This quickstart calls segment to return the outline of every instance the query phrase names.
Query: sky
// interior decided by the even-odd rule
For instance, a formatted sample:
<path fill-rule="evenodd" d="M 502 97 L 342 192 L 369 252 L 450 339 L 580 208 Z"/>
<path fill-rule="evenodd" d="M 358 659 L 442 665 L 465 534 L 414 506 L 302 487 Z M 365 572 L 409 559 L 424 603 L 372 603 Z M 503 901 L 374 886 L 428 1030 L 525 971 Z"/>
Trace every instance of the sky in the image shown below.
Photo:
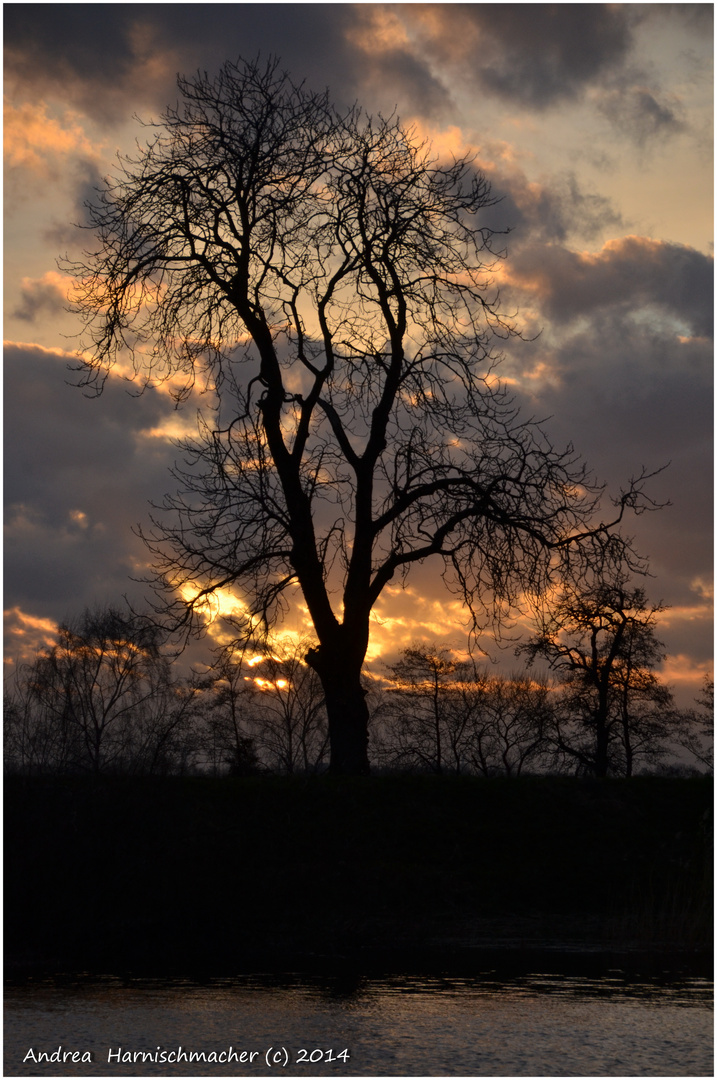
<path fill-rule="evenodd" d="M 56 622 L 127 596 L 139 604 L 149 555 L 133 530 L 173 486 L 169 470 L 178 453 L 172 440 L 195 425 L 192 411 L 176 412 L 166 392 L 132 395 L 132 387 L 113 376 L 100 399 L 89 399 L 71 382 L 78 324 L 65 309 L 68 284 L 56 261 L 83 249 L 83 203 L 144 132 L 137 118 L 150 119 L 177 100 L 176 75 L 218 70 L 223 61 L 276 55 L 295 80 L 329 91 L 338 106 L 357 102 L 370 113 L 397 114 L 432 143 L 438 157 L 471 152 L 501 200 L 492 212 L 495 228 L 511 228 L 499 281 L 505 310 L 516 311 L 524 337 L 508 343 L 501 372 L 528 415 L 544 418 L 554 445 L 571 443 L 615 494 L 634 475 L 669 464 L 650 487 L 650 495 L 671 505 L 628 524 L 650 564 L 647 596 L 668 605 L 658 627 L 668 653 L 663 675 L 687 706 L 712 665 L 713 8 L 711 4 L 4 4 L 5 385 L 5 651 L 14 664 L 51 640 Z M 374 665 L 396 658 L 401 648 L 418 641 L 465 646 L 463 606 L 441 584 L 439 565 L 418 566 L 405 587 L 387 589 L 375 613 L 369 657 Z"/>

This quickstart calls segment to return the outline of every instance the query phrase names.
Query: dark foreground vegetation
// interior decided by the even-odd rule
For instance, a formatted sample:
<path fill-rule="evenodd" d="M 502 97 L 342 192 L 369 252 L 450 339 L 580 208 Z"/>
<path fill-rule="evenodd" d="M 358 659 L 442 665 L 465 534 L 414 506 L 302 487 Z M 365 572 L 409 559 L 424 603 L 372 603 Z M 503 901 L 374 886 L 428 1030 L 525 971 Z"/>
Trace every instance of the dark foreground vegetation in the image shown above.
<path fill-rule="evenodd" d="M 567 943 L 606 950 L 632 948 L 709 955 L 712 913 L 711 868 L 711 779 L 644 777 L 596 781 L 562 777 L 508 779 L 387 777 L 341 782 L 325 776 L 309 778 L 7 777 L 6 782 L 6 957 L 9 973 L 36 970 L 150 971 L 163 974 L 283 969 L 395 954 L 441 956 L 504 945 L 533 946 Z"/>

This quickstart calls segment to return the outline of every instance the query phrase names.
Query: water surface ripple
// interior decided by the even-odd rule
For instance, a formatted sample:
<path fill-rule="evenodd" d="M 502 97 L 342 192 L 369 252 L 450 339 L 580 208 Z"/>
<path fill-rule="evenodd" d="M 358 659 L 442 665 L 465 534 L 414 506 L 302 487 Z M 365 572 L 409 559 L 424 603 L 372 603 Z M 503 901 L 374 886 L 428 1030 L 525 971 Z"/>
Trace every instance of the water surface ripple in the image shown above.
<path fill-rule="evenodd" d="M 68 980 L 37 978 L 8 988 L 5 998 L 5 1076 L 271 1076 L 578 1076 L 712 1076 L 712 983 L 701 978 L 634 977 L 616 968 L 598 977 L 536 971 L 506 979 L 491 970 L 465 977 L 442 975 L 341 976 L 271 975 L 206 980 L 93 978 Z M 27 1053 L 57 1052 L 91 1054 L 91 1062 L 36 1062 Z M 118 1053 L 154 1056 L 118 1061 Z M 230 1051 L 246 1060 L 225 1060 Z"/>

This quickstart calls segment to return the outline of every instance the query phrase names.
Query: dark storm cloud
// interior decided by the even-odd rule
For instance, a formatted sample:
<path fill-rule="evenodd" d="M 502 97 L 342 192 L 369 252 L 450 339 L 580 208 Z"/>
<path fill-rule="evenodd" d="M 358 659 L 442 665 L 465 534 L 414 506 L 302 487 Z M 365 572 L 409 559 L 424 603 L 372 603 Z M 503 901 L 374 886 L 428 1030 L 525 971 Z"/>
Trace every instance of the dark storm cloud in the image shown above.
<path fill-rule="evenodd" d="M 17 82 L 25 89 L 41 94 L 61 90 L 63 99 L 84 110 L 91 116 L 104 120 L 126 118 L 126 108 L 134 93 L 153 89 L 134 83 L 137 64 L 136 49 L 129 36 L 128 5 L 19 4 L 4 6 L 4 66 L 7 83 Z"/>
<path fill-rule="evenodd" d="M 147 393 L 138 398 L 130 397 L 116 380 L 111 380 L 100 400 L 87 400 L 77 387 L 68 385 L 67 357 L 35 347 L 9 345 L 5 355 L 5 605 L 61 618 L 94 603 L 115 602 L 126 591 L 140 596 L 144 590 L 129 580 L 147 556 L 143 545 L 131 530 L 136 523 L 148 520 L 148 500 L 156 500 L 173 485 L 167 471 L 177 453 L 164 440 L 144 434 L 171 415 L 172 403 L 161 393 Z"/>
<path fill-rule="evenodd" d="M 530 108 L 541 109 L 572 98 L 623 63 L 632 48 L 632 24 L 631 5 L 587 4 L 449 4 L 410 6 L 424 28 L 424 40 L 428 49 L 445 61 L 457 62 L 481 91 Z"/>
<path fill-rule="evenodd" d="M 229 58 L 277 55 L 298 81 L 305 77 L 317 89 L 335 80 L 351 95 L 362 76 L 344 32 L 356 19 L 351 5 L 182 4 L 34 5 L 5 6 L 5 79 L 36 91 L 53 90 L 99 121 L 124 121 L 137 110 L 159 110 L 177 98 L 176 76 L 206 68 L 211 72 Z"/>
<path fill-rule="evenodd" d="M 692 334 L 702 337 L 712 337 L 713 259 L 688 246 L 640 237 L 628 236 L 610 242 L 597 254 L 572 251 L 557 245 L 530 245 L 518 250 L 510 266 L 514 282 L 524 287 L 540 304 L 545 314 L 555 323 L 562 324 L 605 308 L 634 311 L 639 308 L 652 308 L 657 318 L 668 315 L 683 322 Z"/>
<path fill-rule="evenodd" d="M 92 4 L 32 5 L 5 5 L 5 70 L 8 83 L 17 82 L 36 94 L 53 90 L 95 118 L 106 122 L 125 119 L 136 110 L 160 109 L 176 98 L 176 72 L 190 74 L 198 68 L 216 69 L 224 60 L 272 54 L 280 57 L 287 70 L 317 89 L 329 85 L 339 105 L 358 97 L 371 109 L 396 105 L 414 115 L 433 116 L 450 104 L 450 91 L 435 67 L 442 64 L 448 80 L 461 79 L 487 99 L 494 97 L 525 108 L 540 110 L 568 101 L 600 83 L 615 86 L 632 48 L 636 5 L 450 4 L 385 5 L 379 4 Z M 642 98 L 606 99 L 604 109 L 616 117 L 647 115 L 652 107 L 653 121 L 664 120 L 650 86 Z"/>
<path fill-rule="evenodd" d="M 529 347 L 534 364 L 546 363 L 553 379 L 541 383 L 534 397 L 522 399 L 525 411 L 551 418 L 545 425 L 557 447 L 571 442 L 614 495 L 644 466 L 650 470 L 670 466 L 650 483 L 649 492 L 656 500 L 673 504 L 664 510 L 625 521 L 625 532 L 636 535 L 638 549 L 650 556 L 653 570 L 659 577 L 659 593 L 670 603 L 686 602 L 694 577 L 710 577 L 712 550 L 712 348 L 705 339 L 685 340 L 663 328 L 636 321 L 616 309 L 595 313 L 587 325 L 554 345 L 540 338 Z"/>

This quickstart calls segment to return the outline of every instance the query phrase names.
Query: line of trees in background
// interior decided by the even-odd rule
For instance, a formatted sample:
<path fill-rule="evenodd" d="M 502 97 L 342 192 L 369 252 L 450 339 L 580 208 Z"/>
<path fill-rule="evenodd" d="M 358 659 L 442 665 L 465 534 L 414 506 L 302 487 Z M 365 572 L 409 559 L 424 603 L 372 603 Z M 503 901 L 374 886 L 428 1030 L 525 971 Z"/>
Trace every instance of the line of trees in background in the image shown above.
<path fill-rule="evenodd" d="M 693 710 L 679 710 L 655 671 L 663 655 L 654 627 L 660 607 L 649 605 L 642 589 L 565 582 L 560 594 L 540 616 L 536 634 L 518 649 L 528 657 L 526 670 L 507 676 L 461 659 L 448 647 L 414 645 L 366 687 L 370 713 L 370 753 L 374 770 L 506 777 L 541 772 L 599 776 L 631 776 L 637 772 L 712 768 L 712 683 L 706 682 Z M 156 626 L 134 614 L 107 607 L 58 628 L 55 643 L 15 671 L 6 684 L 5 770 L 26 775 L 49 773 L 134 774 L 309 774 L 326 771 L 329 761 L 328 723 L 321 681 L 305 660 L 308 642 L 268 654 L 223 655 L 205 674 L 182 674 Z M 540 658 L 551 672 L 550 678 L 534 674 L 533 665 Z"/>

